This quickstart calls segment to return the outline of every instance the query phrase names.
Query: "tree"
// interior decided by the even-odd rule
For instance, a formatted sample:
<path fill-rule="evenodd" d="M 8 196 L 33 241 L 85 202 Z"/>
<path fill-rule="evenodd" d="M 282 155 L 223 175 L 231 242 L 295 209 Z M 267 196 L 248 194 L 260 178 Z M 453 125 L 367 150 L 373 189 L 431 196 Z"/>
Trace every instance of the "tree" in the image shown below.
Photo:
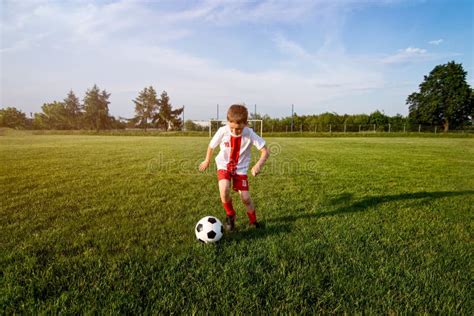
<path fill-rule="evenodd" d="M 69 128 L 74 129 L 79 129 L 81 128 L 81 124 L 83 112 L 83 107 L 80 103 L 79 98 L 78 99 L 72 90 L 70 90 L 67 96 L 64 100 L 65 108 L 68 120 L 68 122 Z"/>
<path fill-rule="evenodd" d="M 471 89 L 466 81 L 467 72 L 465 72 L 461 64 L 457 64 L 453 61 L 446 64 L 437 66 L 432 70 L 428 76 L 424 76 L 424 80 L 419 86 L 419 92 L 414 92 L 408 96 L 406 103 L 409 107 L 409 116 L 411 122 L 416 123 L 438 125 L 443 125 L 445 133 L 451 128 L 463 126 L 468 122 L 473 113 L 473 107 L 471 99 Z"/>
<path fill-rule="evenodd" d="M 395 116 L 389 118 L 389 121 L 392 126 L 392 129 L 395 130 L 402 130 L 406 124 L 406 118 L 404 117 L 400 114 L 396 114 Z"/>
<path fill-rule="evenodd" d="M 157 93 L 151 85 L 150 87 L 146 87 L 141 91 L 139 93 L 138 97 L 133 101 L 135 104 L 135 111 L 136 115 L 133 119 L 137 126 L 144 129 L 146 131 L 148 126 L 155 116 L 156 116 L 159 104 L 159 100 L 157 98 Z"/>
<path fill-rule="evenodd" d="M 156 123 L 157 126 L 167 131 L 170 129 L 180 129 L 182 125 L 182 121 L 180 117 L 185 107 L 183 107 L 173 110 L 171 105 L 169 101 L 169 97 L 166 91 L 163 91 L 160 98 L 159 103 L 159 112 L 155 116 L 152 123 Z"/>
<path fill-rule="evenodd" d="M 366 114 L 358 114 L 354 115 L 350 115 L 352 116 L 352 124 L 356 124 L 363 125 L 368 124 L 369 120 L 369 116 Z"/>
<path fill-rule="evenodd" d="M 108 106 L 110 103 L 108 100 L 111 95 L 104 90 L 102 92 L 95 84 L 92 88 L 86 91 L 86 95 L 84 99 L 84 108 L 85 112 L 84 115 L 86 123 L 88 127 L 97 130 L 109 128 L 111 123 L 112 119 L 109 115 L 109 110 Z"/>
<path fill-rule="evenodd" d="M 382 112 L 378 110 L 375 110 L 377 111 L 371 113 L 369 116 L 369 121 L 368 119 L 369 124 L 374 124 L 377 126 L 383 126 L 388 124 L 389 122 L 389 117 L 387 116 Z"/>
<path fill-rule="evenodd" d="M 205 131 L 209 128 L 208 127 L 197 124 L 191 120 L 186 120 L 184 123 L 185 130 L 188 131 Z"/>
<path fill-rule="evenodd" d="M 62 130 L 70 128 L 66 108 L 64 103 L 55 101 L 52 103 L 47 103 L 43 104 L 42 108 L 42 113 L 35 113 L 34 120 L 33 124 L 35 128 L 42 129 L 55 129 Z"/>
<path fill-rule="evenodd" d="M 19 110 L 14 107 L 8 107 L 4 109 L 0 109 L 0 127 L 18 128 L 22 129 L 27 127 L 28 125 L 28 120 L 26 116 L 23 112 Z"/>
<path fill-rule="evenodd" d="M 127 125 L 127 120 L 123 118 L 120 117 L 116 118 L 111 116 L 109 118 L 108 127 L 112 129 L 125 129 Z"/>
<path fill-rule="evenodd" d="M 474 89 L 471 88 L 470 106 L 471 111 L 470 115 L 471 125 L 473 125 L 474 123 Z"/>

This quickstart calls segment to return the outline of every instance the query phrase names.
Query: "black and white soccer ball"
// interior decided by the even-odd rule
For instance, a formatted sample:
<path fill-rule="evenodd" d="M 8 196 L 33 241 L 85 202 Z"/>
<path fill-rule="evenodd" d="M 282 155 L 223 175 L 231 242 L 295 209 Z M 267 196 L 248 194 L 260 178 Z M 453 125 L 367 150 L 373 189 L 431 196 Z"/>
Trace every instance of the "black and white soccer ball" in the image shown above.
<path fill-rule="evenodd" d="M 216 217 L 210 216 L 206 216 L 199 220 L 195 228 L 195 233 L 198 240 L 204 243 L 213 243 L 218 241 L 223 237 L 224 228 L 221 222 Z"/>

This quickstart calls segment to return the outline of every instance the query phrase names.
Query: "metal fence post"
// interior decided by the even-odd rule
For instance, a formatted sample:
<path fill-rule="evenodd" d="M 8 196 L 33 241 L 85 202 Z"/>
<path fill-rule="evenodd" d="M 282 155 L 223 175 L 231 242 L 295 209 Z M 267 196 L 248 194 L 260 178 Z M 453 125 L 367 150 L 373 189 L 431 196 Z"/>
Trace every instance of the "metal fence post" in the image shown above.
<path fill-rule="evenodd" d="M 330 124 L 330 133 L 332 133 L 332 124 Z"/>
<path fill-rule="evenodd" d="M 390 134 L 391 130 L 391 124 L 389 122 L 389 127 L 388 131 Z"/>
<path fill-rule="evenodd" d="M 418 131 L 420 134 L 421 130 L 421 124 L 419 124 L 419 131 Z"/>

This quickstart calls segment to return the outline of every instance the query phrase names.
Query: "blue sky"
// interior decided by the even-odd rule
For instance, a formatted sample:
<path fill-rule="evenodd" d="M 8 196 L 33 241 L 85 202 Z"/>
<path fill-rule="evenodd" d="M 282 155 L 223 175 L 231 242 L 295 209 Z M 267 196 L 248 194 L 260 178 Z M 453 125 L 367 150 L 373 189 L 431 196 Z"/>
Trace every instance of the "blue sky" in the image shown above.
<path fill-rule="evenodd" d="M 435 66 L 453 60 L 463 65 L 468 74 L 468 82 L 473 87 L 474 61 L 474 0 L 409 0 L 223 1 L 219 0 L 199 1 L 48 1 L 36 0 L 4 1 L 0 4 L 1 18 L 1 107 L 14 106 L 26 112 L 39 112 L 43 103 L 62 100 L 71 88 L 82 100 L 86 90 L 95 84 L 111 93 L 110 111 L 114 116 L 131 117 L 134 112 L 133 100 L 144 87 L 152 85 L 158 91 L 166 90 L 175 106 L 186 105 L 185 118 L 207 119 L 216 117 L 216 104 L 220 104 L 222 114 L 229 104 L 245 102 L 253 111 L 255 103 L 259 113 L 279 117 L 289 115 L 293 103 L 298 114 L 308 114 L 328 111 L 340 113 L 369 113 L 378 109 L 390 115 L 407 113 L 406 98 Z"/>

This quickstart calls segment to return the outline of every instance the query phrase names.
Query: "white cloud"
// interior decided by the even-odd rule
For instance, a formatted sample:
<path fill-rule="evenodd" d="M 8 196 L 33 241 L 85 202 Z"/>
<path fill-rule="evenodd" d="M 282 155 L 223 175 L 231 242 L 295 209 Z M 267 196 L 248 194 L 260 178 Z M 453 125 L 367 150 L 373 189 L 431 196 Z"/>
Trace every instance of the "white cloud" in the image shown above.
<path fill-rule="evenodd" d="M 364 90 L 382 86 L 383 82 L 382 76 L 379 70 L 373 64 L 371 59 L 352 56 L 349 56 L 343 52 L 321 50 L 311 53 L 306 50 L 300 45 L 278 34 L 274 40 L 279 50 L 289 57 L 292 61 L 290 64 L 295 68 L 299 70 L 302 76 L 309 76 L 315 86 L 322 88 L 337 88 L 339 92 L 342 89 L 346 91 L 357 90 Z"/>
<path fill-rule="evenodd" d="M 296 20 L 307 16 L 317 4 L 325 1 L 275 1 L 270 0 L 261 2 L 241 1 L 212 1 L 216 5 L 210 10 L 206 16 L 206 20 L 212 22 L 220 24 L 234 24 L 244 22 L 256 23 L 256 24 L 273 22 L 282 23 L 294 22 Z"/>
<path fill-rule="evenodd" d="M 107 87 L 109 91 L 123 93 L 133 91 L 129 99 L 133 98 L 138 91 L 148 84 L 152 84 L 159 90 L 166 89 L 172 98 L 172 103 L 178 105 L 185 104 L 189 111 L 187 116 L 202 119 L 208 118 L 212 114 L 198 109 L 208 107 L 212 109 L 216 103 L 227 104 L 242 102 L 279 106 L 295 103 L 310 105 L 320 104 L 334 97 L 340 97 L 347 94 L 360 93 L 373 87 L 379 87 L 382 83 L 380 76 L 373 72 L 367 72 L 362 64 L 360 69 L 355 69 L 353 65 L 346 62 L 330 71 L 317 71 L 309 75 L 303 74 L 283 68 L 256 72 L 250 72 L 223 66 L 206 59 L 198 58 L 186 53 L 163 47 L 146 45 L 140 46 L 136 45 L 122 48 L 114 58 L 125 66 L 114 65 L 107 69 L 102 69 L 101 72 L 111 72 L 111 76 L 116 75 L 112 68 L 117 67 L 123 72 L 129 73 L 130 68 L 141 75 L 127 78 L 126 84 L 109 83 Z M 108 50 L 102 50 L 100 54 L 106 55 Z M 112 99 L 113 103 L 117 105 L 116 101 Z"/>
<path fill-rule="evenodd" d="M 426 54 L 427 52 L 427 50 L 426 49 L 416 48 L 409 47 L 407 48 L 406 48 L 404 52 L 410 54 Z"/>
<path fill-rule="evenodd" d="M 397 53 L 386 57 L 382 59 L 382 64 L 393 64 L 404 63 L 417 62 L 429 60 L 433 58 L 433 55 L 431 54 L 425 49 L 413 47 L 407 47 L 409 48 L 399 50 Z"/>
<path fill-rule="evenodd" d="M 282 52 L 286 54 L 295 56 L 299 58 L 306 59 L 312 59 L 313 56 L 310 54 L 298 44 L 287 39 L 284 36 L 280 35 L 276 35 L 273 39 L 273 40 L 277 46 L 278 49 Z"/>
<path fill-rule="evenodd" d="M 203 1 L 184 9 L 166 9 L 153 2 L 129 1 L 89 3 L 81 1 L 71 2 L 41 2 L 25 5 L 29 1 L 9 3 L 7 19 L 1 23 L 3 43 L 2 56 L 6 80 L 2 81 L 2 104 L 18 104 L 23 96 L 28 96 L 29 111 L 37 111 L 42 103 L 63 98 L 71 87 L 79 96 L 94 83 L 112 93 L 111 111 L 114 115 L 129 116 L 133 113 L 132 100 L 144 86 L 152 85 L 158 90 L 167 90 L 174 105 L 186 105 L 188 118 L 205 119 L 211 115 L 206 112 L 208 107 L 213 109 L 216 103 L 225 104 L 243 102 L 280 107 L 295 103 L 313 112 L 328 110 L 330 99 L 363 94 L 372 89 L 381 89 L 384 85 L 383 71 L 372 60 L 346 55 L 341 37 L 345 17 L 338 9 L 353 3 L 360 5 L 361 1 L 322 1 L 265 1 L 256 3 L 245 1 Z M 206 23 L 215 27 L 232 24 L 298 23 L 312 13 L 317 15 L 323 40 L 320 47 L 314 51 L 308 50 L 301 44 L 280 34 L 273 36 L 273 42 L 284 56 L 284 61 L 271 68 L 252 71 L 240 69 L 236 66 L 219 64 L 211 58 L 199 57 L 191 50 L 172 48 L 173 40 L 194 36 L 196 27 Z M 426 50 L 410 47 L 384 59 L 384 64 L 393 64 L 430 56 Z M 270 108 L 273 114 L 280 114 L 276 108 Z"/>
<path fill-rule="evenodd" d="M 436 39 L 438 40 L 433 40 L 428 42 L 429 44 L 438 46 L 439 45 L 443 42 L 443 39 Z"/>

